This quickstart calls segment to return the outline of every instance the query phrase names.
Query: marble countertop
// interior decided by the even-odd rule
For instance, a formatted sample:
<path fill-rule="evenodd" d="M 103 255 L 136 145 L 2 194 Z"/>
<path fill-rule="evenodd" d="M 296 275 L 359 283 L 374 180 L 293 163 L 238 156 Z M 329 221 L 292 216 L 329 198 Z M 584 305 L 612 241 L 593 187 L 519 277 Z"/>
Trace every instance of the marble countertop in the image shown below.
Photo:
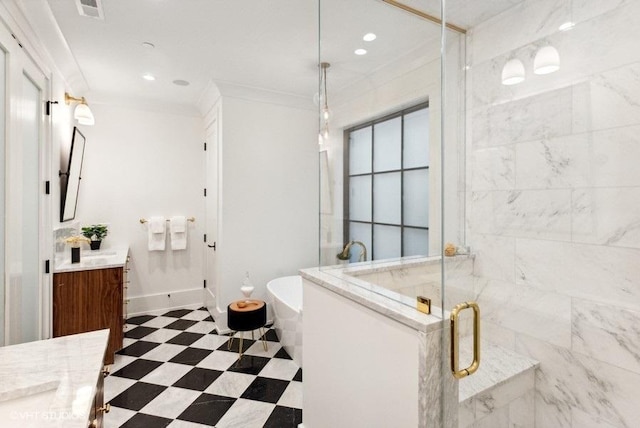
<path fill-rule="evenodd" d="M 31 427 L 86 428 L 95 396 L 97 383 L 103 367 L 103 360 L 109 337 L 109 329 L 90 332 L 4 347 L 0 347 L 0 426 Z"/>
<path fill-rule="evenodd" d="M 115 247 L 107 248 L 95 251 L 82 249 L 79 263 L 71 263 L 70 256 L 70 250 L 68 249 L 64 252 L 64 256 L 56 260 L 56 265 L 54 269 L 54 273 L 67 272 L 122 267 L 126 264 L 129 249 L 128 246 L 119 246 Z"/>

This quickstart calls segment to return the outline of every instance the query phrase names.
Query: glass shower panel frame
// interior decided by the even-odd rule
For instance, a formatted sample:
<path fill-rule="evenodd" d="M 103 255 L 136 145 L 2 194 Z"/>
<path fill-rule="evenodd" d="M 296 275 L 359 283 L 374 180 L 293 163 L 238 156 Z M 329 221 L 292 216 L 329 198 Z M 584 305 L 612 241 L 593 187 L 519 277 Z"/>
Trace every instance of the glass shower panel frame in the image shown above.
<path fill-rule="evenodd" d="M 7 74 L 7 63 L 6 59 L 7 55 L 6 51 L 0 47 L 0 213 L 5 213 L 5 197 L 6 175 L 5 169 L 6 157 L 6 96 Z M 5 284 L 5 214 L 0 217 L 0 346 L 4 345 L 5 341 L 5 292 L 6 294 Z"/>

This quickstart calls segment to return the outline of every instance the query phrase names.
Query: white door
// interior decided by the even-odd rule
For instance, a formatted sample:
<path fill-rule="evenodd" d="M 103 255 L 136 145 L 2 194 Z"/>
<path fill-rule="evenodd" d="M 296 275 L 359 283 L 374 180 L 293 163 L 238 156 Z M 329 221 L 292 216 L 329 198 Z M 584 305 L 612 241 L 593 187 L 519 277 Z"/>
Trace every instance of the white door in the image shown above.
<path fill-rule="evenodd" d="M 219 134 L 219 116 L 217 113 L 218 109 L 216 106 L 213 117 L 207 126 L 206 137 L 205 164 L 205 186 L 206 190 L 205 205 L 205 209 L 206 223 L 205 227 L 206 239 L 204 244 L 205 248 L 205 278 L 206 282 L 205 299 L 205 304 L 209 311 L 215 318 L 218 313 L 217 306 L 217 260 L 216 253 L 218 245 L 218 224 L 219 218 L 218 179 L 220 170 L 218 162 Z"/>
<path fill-rule="evenodd" d="M 50 158 L 46 143 L 49 133 L 45 111 L 45 103 L 49 94 L 49 81 L 43 73 L 5 27 L 0 27 L 0 43 L 4 52 L 6 74 L 3 83 L 9 102 L 9 111 L 2 116 L 5 124 L 4 141 L 5 146 L 4 175 L 5 206 L 4 243 L 5 330 L 4 344 L 12 344 L 32 341 L 48 337 L 50 309 L 49 290 L 49 275 L 45 274 L 44 261 L 51 252 L 46 245 L 51 240 L 43 234 L 50 224 L 50 211 L 45 192 L 45 179 L 49 171 L 45 161 Z"/>

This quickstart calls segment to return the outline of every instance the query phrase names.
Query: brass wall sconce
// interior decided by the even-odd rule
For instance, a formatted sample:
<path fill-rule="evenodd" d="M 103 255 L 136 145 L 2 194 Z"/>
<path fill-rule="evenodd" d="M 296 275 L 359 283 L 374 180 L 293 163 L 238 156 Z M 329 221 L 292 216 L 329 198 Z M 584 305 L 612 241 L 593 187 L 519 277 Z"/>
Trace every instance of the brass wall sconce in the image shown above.
<path fill-rule="evenodd" d="M 79 103 L 76 107 L 74 111 L 74 117 L 78 122 L 79 124 L 91 126 L 95 124 L 95 120 L 93 114 L 90 109 L 84 97 L 79 98 L 71 96 L 65 91 L 65 104 L 69 105 L 73 102 Z"/>

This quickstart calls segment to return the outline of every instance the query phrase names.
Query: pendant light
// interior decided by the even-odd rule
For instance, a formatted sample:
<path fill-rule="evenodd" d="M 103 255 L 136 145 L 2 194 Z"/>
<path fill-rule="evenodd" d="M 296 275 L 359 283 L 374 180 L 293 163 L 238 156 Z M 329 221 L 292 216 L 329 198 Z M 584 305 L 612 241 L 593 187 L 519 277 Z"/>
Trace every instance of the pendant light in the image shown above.
<path fill-rule="evenodd" d="M 534 73 L 540 75 L 549 74 L 559 70 L 560 66 L 560 60 L 558 51 L 552 46 L 548 45 L 543 47 L 539 49 L 535 56 L 534 61 Z"/>
<path fill-rule="evenodd" d="M 518 58 L 513 58 L 508 61 L 504 66 L 502 72 L 502 85 L 514 85 L 520 83 L 525 80 L 525 71 L 524 64 Z"/>
<path fill-rule="evenodd" d="M 321 92 L 320 99 L 322 107 L 321 106 L 320 122 L 321 124 L 319 138 L 319 142 L 321 145 L 323 141 L 329 138 L 329 121 L 331 114 L 328 106 L 327 87 L 327 70 L 330 66 L 330 63 L 326 62 L 320 63 L 321 73 Z"/>

